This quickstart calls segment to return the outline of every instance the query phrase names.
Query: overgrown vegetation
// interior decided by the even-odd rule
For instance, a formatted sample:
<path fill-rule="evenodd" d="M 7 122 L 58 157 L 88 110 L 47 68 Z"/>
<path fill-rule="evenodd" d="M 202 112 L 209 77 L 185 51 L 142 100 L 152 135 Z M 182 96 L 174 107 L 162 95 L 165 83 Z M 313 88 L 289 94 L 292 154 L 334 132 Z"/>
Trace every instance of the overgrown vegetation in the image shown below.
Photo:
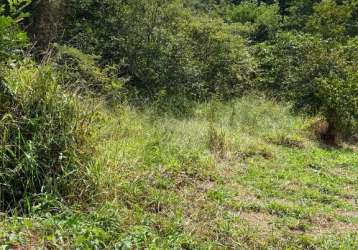
<path fill-rule="evenodd" d="M 155 107 L 141 111 L 126 105 L 109 112 L 104 103 L 97 107 L 101 114 L 95 126 L 99 128 L 92 138 L 96 146 L 91 174 L 96 180 L 97 192 L 86 209 L 79 209 L 77 205 L 67 206 L 53 202 L 35 207 L 29 217 L 6 217 L 1 223 L 3 244 L 14 246 L 36 246 L 48 248 L 107 248 L 130 249 L 146 248 L 161 249 L 226 249 L 249 248 L 319 248 L 328 249 L 335 248 L 352 249 L 357 243 L 357 155 L 348 149 L 333 150 L 321 148 L 318 143 L 309 139 L 311 132 L 308 128 L 315 120 L 290 115 L 289 108 L 260 97 L 246 97 L 226 104 L 218 102 L 198 104 L 190 117 L 177 119 L 173 116 L 156 115 Z"/>
<path fill-rule="evenodd" d="M 0 96 L 1 104 L 0 113 L 2 117 L 0 124 L 1 132 L 0 136 L 1 146 L 0 150 L 1 162 L 1 188 L 0 193 L 2 210 L 17 207 L 23 209 L 31 200 L 33 195 L 59 193 L 65 196 L 72 194 L 76 191 L 68 189 L 81 186 L 79 178 L 86 179 L 83 163 L 80 159 L 87 153 L 83 144 L 86 140 L 87 132 L 87 123 L 89 122 L 80 111 L 75 97 L 63 92 L 57 82 L 57 78 L 49 66 L 36 66 L 31 62 L 20 62 L 4 72 Z"/>
<path fill-rule="evenodd" d="M 0 3 L 0 245 L 10 249 L 29 248 L 130 249 L 353 249 L 358 245 L 357 196 L 358 160 L 357 153 L 358 119 L 358 4 L 356 0 L 337 1 L 331 0 L 314 1 L 186 0 L 75 0 L 7 0 Z"/>
<path fill-rule="evenodd" d="M 265 83 L 270 87 L 271 91 L 274 95 L 278 93 L 285 95 L 288 100 L 294 100 L 296 108 L 301 109 L 314 114 L 321 114 L 325 116 L 329 124 L 329 128 L 327 132 L 328 139 L 331 143 L 336 144 L 336 136 L 341 133 L 349 133 L 357 130 L 358 110 L 357 58 L 356 59 L 353 52 L 357 47 L 357 39 L 348 40 L 346 45 L 337 44 L 336 42 L 324 40 L 319 37 L 307 34 L 297 33 L 281 33 L 277 38 L 274 44 L 265 51 L 267 60 L 262 64 L 268 76 L 264 78 Z"/>

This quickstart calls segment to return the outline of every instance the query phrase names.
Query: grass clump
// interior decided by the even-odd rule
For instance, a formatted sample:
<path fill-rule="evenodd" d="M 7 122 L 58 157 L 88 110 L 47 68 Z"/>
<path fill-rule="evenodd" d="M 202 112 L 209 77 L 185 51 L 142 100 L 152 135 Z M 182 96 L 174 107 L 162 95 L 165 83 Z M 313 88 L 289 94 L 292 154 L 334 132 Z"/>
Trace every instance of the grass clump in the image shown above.
<path fill-rule="evenodd" d="M 82 146 L 86 136 L 87 122 L 85 113 L 80 114 L 78 104 L 75 97 L 64 92 L 57 83 L 57 77 L 49 65 L 37 66 L 29 61 L 24 61 L 5 71 L 0 82 L 0 165 L 1 172 L 0 179 L 0 209 L 4 211 L 19 208 L 23 211 L 27 209 L 34 199 L 43 193 L 69 195 L 72 185 L 82 185 L 74 182 L 74 176 L 80 175 L 82 160 L 85 154 L 85 150 Z M 86 179 L 85 175 L 80 177 Z"/>

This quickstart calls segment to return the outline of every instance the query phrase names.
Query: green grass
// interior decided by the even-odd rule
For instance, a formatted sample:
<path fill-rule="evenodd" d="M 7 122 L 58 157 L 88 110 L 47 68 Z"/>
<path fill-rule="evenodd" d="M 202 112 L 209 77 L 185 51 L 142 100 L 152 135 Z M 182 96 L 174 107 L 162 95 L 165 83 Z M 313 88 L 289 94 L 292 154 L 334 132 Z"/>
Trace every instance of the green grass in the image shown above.
<path fill-rule="evenodd" d="M 95 196 L 87 203 L 75 205 L 66 205 L 49 197 L 39 204 L 28 217 L 0 215 L 0 242 L 10 247 L 19 247 L 101 249 L 301 249 L 354 249 L 358 243 L 358 154 L 350 148 L 335 149 L 325 148 L 312 138 L 308 128 L 313 120 L 290 114 L 288 107 L 257 97 L 248 97 L 228 103 L 212 102 L 196 106 L 192 115 L 178 118 L 172 115 L 156 113 L 154 108 L 147 108 L 143 112 L 127 105 L 112 110 L 99 103 L 92 141 L 94 146 L 93 163 L 87 168 L 95 180 L 93 186 Z"/>
<path fill-rule="evenodd" d="M 8 211 L 16 209 L 19 213 L 27 213 L 32 205 L 43 198 L 43 194 L 64 197 L 77 197 L 77 191 L 83 182 L 89 182 L 91 176 L 86 177 L 86 145 L 88 124 L 91 122 L 86 110 L 80 107 L 77 96 L 64 90 L 58 83 L 59 75 L 48 65 L 37 65 L 28 59 L 13 65 L 11 69 L 4 69 L 0 76 L 0 211 Z"/>

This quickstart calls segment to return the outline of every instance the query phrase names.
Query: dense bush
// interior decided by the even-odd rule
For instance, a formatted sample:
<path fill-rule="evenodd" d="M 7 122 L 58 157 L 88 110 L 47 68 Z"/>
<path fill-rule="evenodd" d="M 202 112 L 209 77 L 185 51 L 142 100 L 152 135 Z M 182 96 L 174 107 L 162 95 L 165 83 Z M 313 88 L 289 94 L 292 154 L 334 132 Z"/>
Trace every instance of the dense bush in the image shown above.
<path fill-rule="evenodd" d="M 84 112 L 80 113 L 79 108 L 74 97 L 64 92 L 57 83 L 56 77 L 50 66 L 37 66 L 30 62 L 22 62 L 3 72 L 3 79 L 0 83 L 0 201 L 0 209 L 4 210 L 16 207 L 22 208 L 38 194 L 48 193 L 68 195 L 72 185 L 81 186 L 80 182 L 74 183 L 77 175 L 81 173 L 81 159 L 86 156 L 83 145 L 87 127 Z"/>
<path fill-rule="evenodd" d="M 330 125 L 326 135 L 330 141 L 335 141 L 337 133 L 351 133 L 356 131 L 358 115 L 358 102 L 357 59 L 353 51 L 357 48 L 357 39 L 349 40 L 347 44 L 341 44 L 336 42 L 324 40 L 317 36 L 300 33 L 281 33 L 274 43 L 270 47 L 263 46 L 266 60 L 262 60 L 262 68 L 265 73 L 264 81 L 267 85 L 273 94 L 278 96 L 283 95 L 290 100 L 294 100 L 296 108 L 305 110 L 314 114 L 320 113 L 324 115 Z"/>
<path fill-rule="evenodd" d="M 75 48 L 64 46 L 56 45 L 54 49 L 55 51 L 55 55 L 52 59 L 53 65 L 61 76 L 60 79 L 60 83 L 67 88 L 80 94 L 106 98 L 109 101 L 121 101 L 124 96 L 123 86 L 124 86 L 126 79 L 119 78 L 117 74 L 118 65 L 106 65 L 105 67 L 101 67 L 97 64 L 101 57 L 98 56 L 86 54 Z"/>
<path fill-rule="evenodd" d="M 0 4 L 0 62 L 6 60 L 19 54 L 19 49 L 23 47 L 27 44 L 27 37 L 25 32 L 21 31 L 15 19 L 10 16 L 4 14 L 5 10 L 5 6 Z M 17 17 L 20 21 L 22 16 L 19 13 Z M 17 13 L 13 13 L 14 15 Z"/>
<path fill-rule="evenodd" d="M 190 87 L 190 92 L 195 92 L 192 88 L 197 88 L 196 93 L 209 95 L 214 93 L 219 96 L 228 97 L 236 95 L 240 95 L 246 91 L 251 89 L 255 75 L 256 67 L 255 61 L 250 54 L 247 47 L 246 40 L 236 33 L 236 27 L 222 22 L 218 19 L 211 20 L 207 18 L 197 18 L 190 21 L 188 25 L 184 30 L 187 37 L 188 43 L 193 55 L 189 60 L 187 65 L 191 65 L 191 69 L 198 69 L 198 75 L 193 77 L 187 83 Z"/>
<path fill-rule="evenodd" d="M 352 37 L 350 44 L 354 43 L 354 28 L 356 24 L 357 1 L 310 1 L 306 0 L 294 1 L 192 1 L 173 0 L 169 1 L 152 0 L 118 1 L 108 0 L 104 1 L 91 0 L 87 1 L 69 1 L 68 5 L 71 10 L 66 20 L 65 42 L 90 54 L 101 55 L 100 65 L 114 65 L 118 68 L 113 71 L 117 77 L 127 76 L 127 85 L 133 94 L 133 87 L 146 97 L 159 97 L 166 100 L 165 96 L 179 95 L 191 99 L 206 99 L 214 94 L 224 97 L 242 94 L 245 90 L 252 89 L 257 76 L 264 84 L 261 89 L 294 101 L 296 108 L 313 114 L 322 113 L 330 124 L 329 134 L 352 133 L 356 125 L 356 100 L 355 59 L 346 51 L 354 45 L 347 45 L 346 38 Z M 257 60 L 261 65 L 262 75 L 257 74 L 255 61 L 248 51 L 260 47 Z"/>
<path fill-rule="evenodd" d="M 343 39 L 347 34 L 347 27 L 352 16 L 352 12 L 356 6 L 348 2 L 345 4 L 338 4 L 332 0 L 326 0 L 313 5 L 313 13 L 308 19 L 305 28 L 308 32 L 321 35 L 324 39 Z"/>
<path fill-rule="evenodd" d="M 276 33 L 279 29 L 281 24 L 281 19 L 279 6 L 276 4 L 271 5 L 263 3 L 258 6 L 257 1 L 244 1 L 241 3 L 233 7 L 232 8 L 228 15 L 231 22 L 238 22 L 250 27 L 251 31 L 249 34 L 250 38 L 255 41 L 264 41 L 273 38 Z"/>
<path fill-rule="evenodd" d="M 137 88 L 148 96 L 153 96 L 160 91 L 165 91 L 172 94 L 180 91 L 197 98 L 204 98 L 213 93 L 218 93 L 224 96 L 241 93 L 251 83 L 252 73 L 255 69 L 253 61 L 249 54 L 244 40 L 235 30 L 234 26 L 225 23 L 221 20 L 208 17 L 194 17 L 190 10 L 183 7 L 182 1 L 169 1 L 165 2 L 157 0 L 148 1 L 138 0 L 129 3 L 120 1 L 109 1 L 99 2 L 94 0 L 86 3 L 78 2 L 72 4 L 74 10 L 69 22 L 74 19 L 78 21 L 67 31 L 69 35 L 81 30 L 71 42 L 72 46 L 83 48 L 88 53 L 100 54 L 103 64 L 114 63 L 121 67 L 118 71 L 120 76 L 126 75 L 130 77 L 129 85 Z M 93 8 L 98 7 L 88 15 L 88 8 Z M 86 22 L 82 22 L 80 17 L 86 15 Z M 100 24 L 97 20 L 102 20 Z"/>

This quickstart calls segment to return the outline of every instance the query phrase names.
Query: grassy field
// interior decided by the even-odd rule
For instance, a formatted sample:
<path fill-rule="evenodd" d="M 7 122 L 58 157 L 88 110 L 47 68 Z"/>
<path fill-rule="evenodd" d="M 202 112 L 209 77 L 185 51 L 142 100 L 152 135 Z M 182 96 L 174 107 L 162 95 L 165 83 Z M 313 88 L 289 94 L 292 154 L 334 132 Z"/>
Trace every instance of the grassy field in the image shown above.
<path fill-rule="evenodd" d="M 228 103 L 212 102 L 195 106 L 192 111 L 184 116 L 162 112 L 152 108 L 141 110 L 128 106 L 110 109 L 100 103 L 96 108 L 97 112 L 92 134 L 93 154 L 92 163 L 87 168 L 94 181 L 85 184 L 91 195 L 79 202 L 66 203 L 47 196 L 41 198 L 39 205 L 27 216 L 0 214 L 0 241 L 4 248 L 27 249 L 31 248 L 96 249 L 355 249 L 358 245 L 358 153 L 352 145 L 339 148 L 328 148 L 321 145 L 312 132 L 312 125 L 318 120 L 290 114 L 290 107 L 257 97 L 247 97 Z"/>

